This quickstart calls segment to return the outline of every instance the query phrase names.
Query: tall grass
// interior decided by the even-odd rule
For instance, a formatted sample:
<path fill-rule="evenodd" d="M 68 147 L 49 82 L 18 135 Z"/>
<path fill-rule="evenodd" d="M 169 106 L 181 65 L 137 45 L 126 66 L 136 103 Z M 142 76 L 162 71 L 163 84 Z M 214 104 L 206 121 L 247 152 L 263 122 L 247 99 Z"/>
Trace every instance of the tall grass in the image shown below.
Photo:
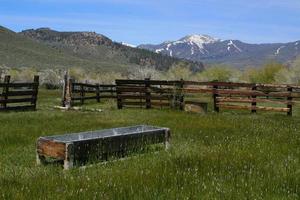
<path fill-rule="evenodd" d="M 166 110 L 149 110 L 131 109 L 117 110 L 115 104 L 109 102 L 89 105 L 88 107 L 97 107 L 102 108 L 104 112 L 64 112 L 56 110 L 51 107 L 59 103 L 59 96 L 57 92 L 42 91 L 40 96 L 38 112 L 0 113 L 0 199 L 300 199 L 300 120 L 298 116 L 288 117 L 283 114 L 259 114 L 251 115 L 246 113 L 224 112 L 217 114 L 211 112 L 205 115 L 190 114 L 178 111 Z M 162 151 L 144 153 L 126 160 L 97 165 L 84 169 L 76 168 L 66 172 L 59 165 L 35 166 L 35 141 L 39 136 L 59 134 L 130 125 L 147 124 L 170 127 L 172 131 L 172 149 L 168 152 Z"/>

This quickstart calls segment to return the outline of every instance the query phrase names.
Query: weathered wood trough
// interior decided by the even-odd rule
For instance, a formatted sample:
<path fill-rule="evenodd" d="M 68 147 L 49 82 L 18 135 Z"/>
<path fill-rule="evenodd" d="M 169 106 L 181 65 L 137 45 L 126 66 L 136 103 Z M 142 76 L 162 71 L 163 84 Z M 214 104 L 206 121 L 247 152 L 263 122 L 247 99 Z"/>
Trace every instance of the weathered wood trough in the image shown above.
<path fill-rule="evenodd" d="M 160 143 L 164 143 L 167 150 L 170 144 L 170 132 L 169 128 L 154 127 L 154 126 L 139 125 L 137 126 L 108 129 L 103 130 L 62 135 L 41 137 L 37 141 L 37 164 L 46 164 L 48 159 L 50 158 L 57 161 L 63 161 L 64 169 L 68 169 L 74 166 L 78 166 L 86 164 L 88 162 L 97 160 L 100 161 L 107 161 L 110 156 L 123 156 L 129 152 L 136 151 L 147 145 Z"/>

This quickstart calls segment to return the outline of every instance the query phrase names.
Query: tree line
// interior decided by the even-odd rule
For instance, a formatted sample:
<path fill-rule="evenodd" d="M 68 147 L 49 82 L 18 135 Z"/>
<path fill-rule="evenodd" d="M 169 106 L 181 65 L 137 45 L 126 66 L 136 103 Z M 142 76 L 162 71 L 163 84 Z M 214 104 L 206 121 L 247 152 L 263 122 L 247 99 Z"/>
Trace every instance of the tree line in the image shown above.
<path fill-rule="evenodd" d="M 207 66 L 202 72 L 195 72 L 193 71 L 183 63 L 179 63 L 173 64 L 169 70 L 165 71 L 161 71 L 157 70 L 152 67 L 148 67 L 132 68 L 125 72 L 105 72 L 86 69 L 78 67 L 73 67 L 68 70 L 70 75 L 76 80 L 82 82 L 97 83 L 110 84 L 114 83 L 115 79 L 143 79 L 145 78 L 169 80 L 176 80 L 180 79 L 198 81 L 219 81 L 242 82 L 257 83 L 300 84 L 300 57 L 293 62 L 288 64 L 282 64 L 275 61 L 268 61 L 263 66 L 257 67 L 248 67 L 244 69 L 239 69 L 226 65 L 219 64 Z M 0 66 L 0 82 L 2 81 L 5 74 L 10 74 L 12 77 L 12 81 L 31 81 L 34 74 L 40 75 L 40 84 L 49 89 L 53 89 L 61 87 L 64 73 L 65 70 L 61 69 L 49 69 L 39 70 L 35 68 L 11 68 L 4 66 Z"/>

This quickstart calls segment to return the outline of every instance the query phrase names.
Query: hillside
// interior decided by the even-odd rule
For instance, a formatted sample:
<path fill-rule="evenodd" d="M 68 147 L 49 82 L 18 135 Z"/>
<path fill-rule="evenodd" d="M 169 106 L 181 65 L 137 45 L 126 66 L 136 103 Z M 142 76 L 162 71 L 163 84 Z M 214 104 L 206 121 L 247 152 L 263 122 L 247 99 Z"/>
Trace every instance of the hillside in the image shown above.
<path fill-rule="evenodd" d="M 240 68 L 244 68 L 250 66 L 260 66 L 269 60 L 275 60 L 284 63 L 288 63 L 294 60 L 298 56 L 300 55 L 300 41 L 285 43 L 261 44 L 250 44 L 242 42 L 238 40 L 222 40 L 206 35 L 189 35 L 176 41 L 166 42 L 156 45 L 148 44 L 139 46 L 139 48 L 145 49 L 179 58 L 182 58 L 194 61 L 198 61 L 200 60 L 207 64 L 214 63 L 219 63 L 231 65 Z"/>
<path fill-rule="evenodd" d="M 152 67 L 161 70 L 166 70 L 174 64 L 184 62 L 189 67 L 196 71 L 203 69 L 202 63 L 198 62 L 183 61 L 179 59 L 161 55 L 144 50 L 133 48 L 116 43 L 104 36 L 95 33 L 87 32 L 59 32 L 46 29 L 28 30 L 20 33 L 16 33 L 4 27 L 0 27 L 0 65 L 17 68 L 22 67 L 34 67 L 39 69 L 54 68 L 60 68 L 79 67 L 92 70 L 116 71 L 125 72 L 130 68 L 145 67 L 143 66 Z"/>
<path fill-rule="evenodd" d="M 90 67 L 100 66 L 105 69 L 108 69 L 110 63 L 91 61 L 77 57 L 59 49 L 54 48 L 40 43 L 38 43 L 21 35 L 19 35 L 3 27 L 0 27 L 0 65 L 5 65 L 9 67 L 35 67 L 44 69 L 45 68 L 62 68 L 74 66 L 92 68 Z M 124 67 L 123 65 L 117 64 L 118 67 Z"/>
<path fill-rule="evenodd" d="M 21 59 L 28 63 L 19 62 L 15 65 L 20 66 L 31 64 L 31 63 L 38 67 L 52 67 L 56 66 L 65 67 L 77 67 L 92 68 L 104 70 L 121 71 L 126 71 L 130 68 L 141 67 L 148 67 L 155 68 L 159 70 L 168 70 L 172 65 L 184 62 L 186 65 L 195 71 L 203 70 L 203 66 L 201 62 L 193 62 L 154 53 L 150 51 L 130 47 L 114 42 L 110 39 L 102 35 L 92 32 L 60 32 L 52 30 L 48 28 L 35 29 L 26 30 L 18 34 L 11 32 L 2 34 L 1 44 L 7 45 L 7 41 L 19 41 L 19 43 L 14 42 L 10 44 L 6 51 L 3 52 L 4 55 L 12 55 L 15 57 L 16 51 L 21 47 L 23 51 L 19 52 L 17 56 L 26 57 Z M 10 64 L 10 62 L 17 62 L 8 57 L 5 63 L 10 66 L 15 63 Z M 36 54 L 31 55 L 32 52 Z"/>

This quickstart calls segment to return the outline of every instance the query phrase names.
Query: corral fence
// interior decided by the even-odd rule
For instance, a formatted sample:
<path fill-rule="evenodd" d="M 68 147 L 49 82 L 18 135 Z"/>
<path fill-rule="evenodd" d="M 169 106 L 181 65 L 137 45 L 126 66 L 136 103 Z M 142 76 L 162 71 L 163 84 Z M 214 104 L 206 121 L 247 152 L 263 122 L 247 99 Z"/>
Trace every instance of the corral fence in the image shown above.
<path fill-rule="evenodd" d="M 289 115 L 292 115 L 293 109 L 293 105 L 299 100 L 300 96 L 300 86 L 294 85 L 286 85 L 264 84 L 239 83 L 225 82 L 199 82 L 185 81 L 184 93 L 207 93 L 212 94 L 213 99 L 214 111 L 218 112 L 223 109 L 248 110 L 255 114 L 258 111 L 266 111 L 285 112 Z"/>
<path fill-rule="evenodd" d="M 213 111 L 218 112 L 221 110 L 248 110 L 253 113 L 260 111 L 265 111 L 284 112 L 291 116 L 293 112 L 293 106 L 300 100 L 300 86 L 293 85 L 260 84 L 244 83 L 222 82 L 204 82 L 177 80 L 173 81 L 143 79 L 145 80 L 135 80 L 119 79 L 115 81 L 116 85 L 104 85 L 98 84 L 78 83 L 70 79 L 64 88 L 63 102 L 69 98 L 72 103 L 79 101 L 80 104 L 84 104 L 85 100 L 95 99 L 98 103 L 103 98 L 111 98 L 117 100 L 117 106 L 120 110 L 125 107 L 137 107 L 149 109 L 152 108 L 173 108 L 183 110 L 186 104 L 195 104 L 208 103 L 202 101 L 200 96 L 205 95 L 213 98 Z M 188 98 L 193 95 L 193 102 Z M 69 92 L 69 96 L 65 94 Z"/>
<path fill-rule="evenodd" d="M 253 113 L 260 111 L 266 111 L 285 112 L 289 115 L 292 115 L 293 109 L 293 105 L 300 99 L 300 86 L 294 85 L 257 84 L 245 83 L 219 82 L 206 82 L 186 81 L 182 80 L 176 81 L 172 81 L 152 80 L 147 79 L 143 80 L 116 80 L 117 104 L 119 109 L 134 106 L 146 108 L 148 109 L 154 107 L 169 107 L 183 109 L 186 102 L 193 103 L 193 102 L 187 100 L 188 95 L 195 95 L 197 100 L 197 95 L 204 94 L 212 95 L 213 101 L 213 107 L 214 111 L 218 112 L 222 109 L 249 110 Z"/>
<path fill-rule="evenodd" d="M 64 81 L 63 94 L 62 105 L 66 107 L 66 103 L 68 100 L 70 105 L 74 105 L 78 103 L 82 105 L 84 104 L 86 100 L 95 100 L 99 103 L 101 99 L 115 99 L 116 97 L 116 86 L 111 84 L 110 85 L 106 84 L 99 84 L 81 83 L 77 82 L 73 79 L 68 79 Z"/>
<path fill-rule="evenodd" d="M 184 82 L 183 80 L 177 81 L 167 81 L 144 79 L 146 80 L 116 80 L 117 104 L 118 108 L 121 109 L 124 107 L 141 107 L 149 109 L 153 107 L 161 107 L 159 108 L 167 107 L 178 108 L 183 110 L 184 102 L 184 97 L 183 90 Z"/>
<path fill-rule="evenodd" d="M 16 110 L 14 111 L 23 110 L 36 110 L 37 100 L 38 91 L 39 85 L 39 76 L 34 76 L 33 82 L 11 82 L 11 76 L 8 75 L 4 77 L 4 82 L 0 82 L 0 111 L 7 111 Z"/>

